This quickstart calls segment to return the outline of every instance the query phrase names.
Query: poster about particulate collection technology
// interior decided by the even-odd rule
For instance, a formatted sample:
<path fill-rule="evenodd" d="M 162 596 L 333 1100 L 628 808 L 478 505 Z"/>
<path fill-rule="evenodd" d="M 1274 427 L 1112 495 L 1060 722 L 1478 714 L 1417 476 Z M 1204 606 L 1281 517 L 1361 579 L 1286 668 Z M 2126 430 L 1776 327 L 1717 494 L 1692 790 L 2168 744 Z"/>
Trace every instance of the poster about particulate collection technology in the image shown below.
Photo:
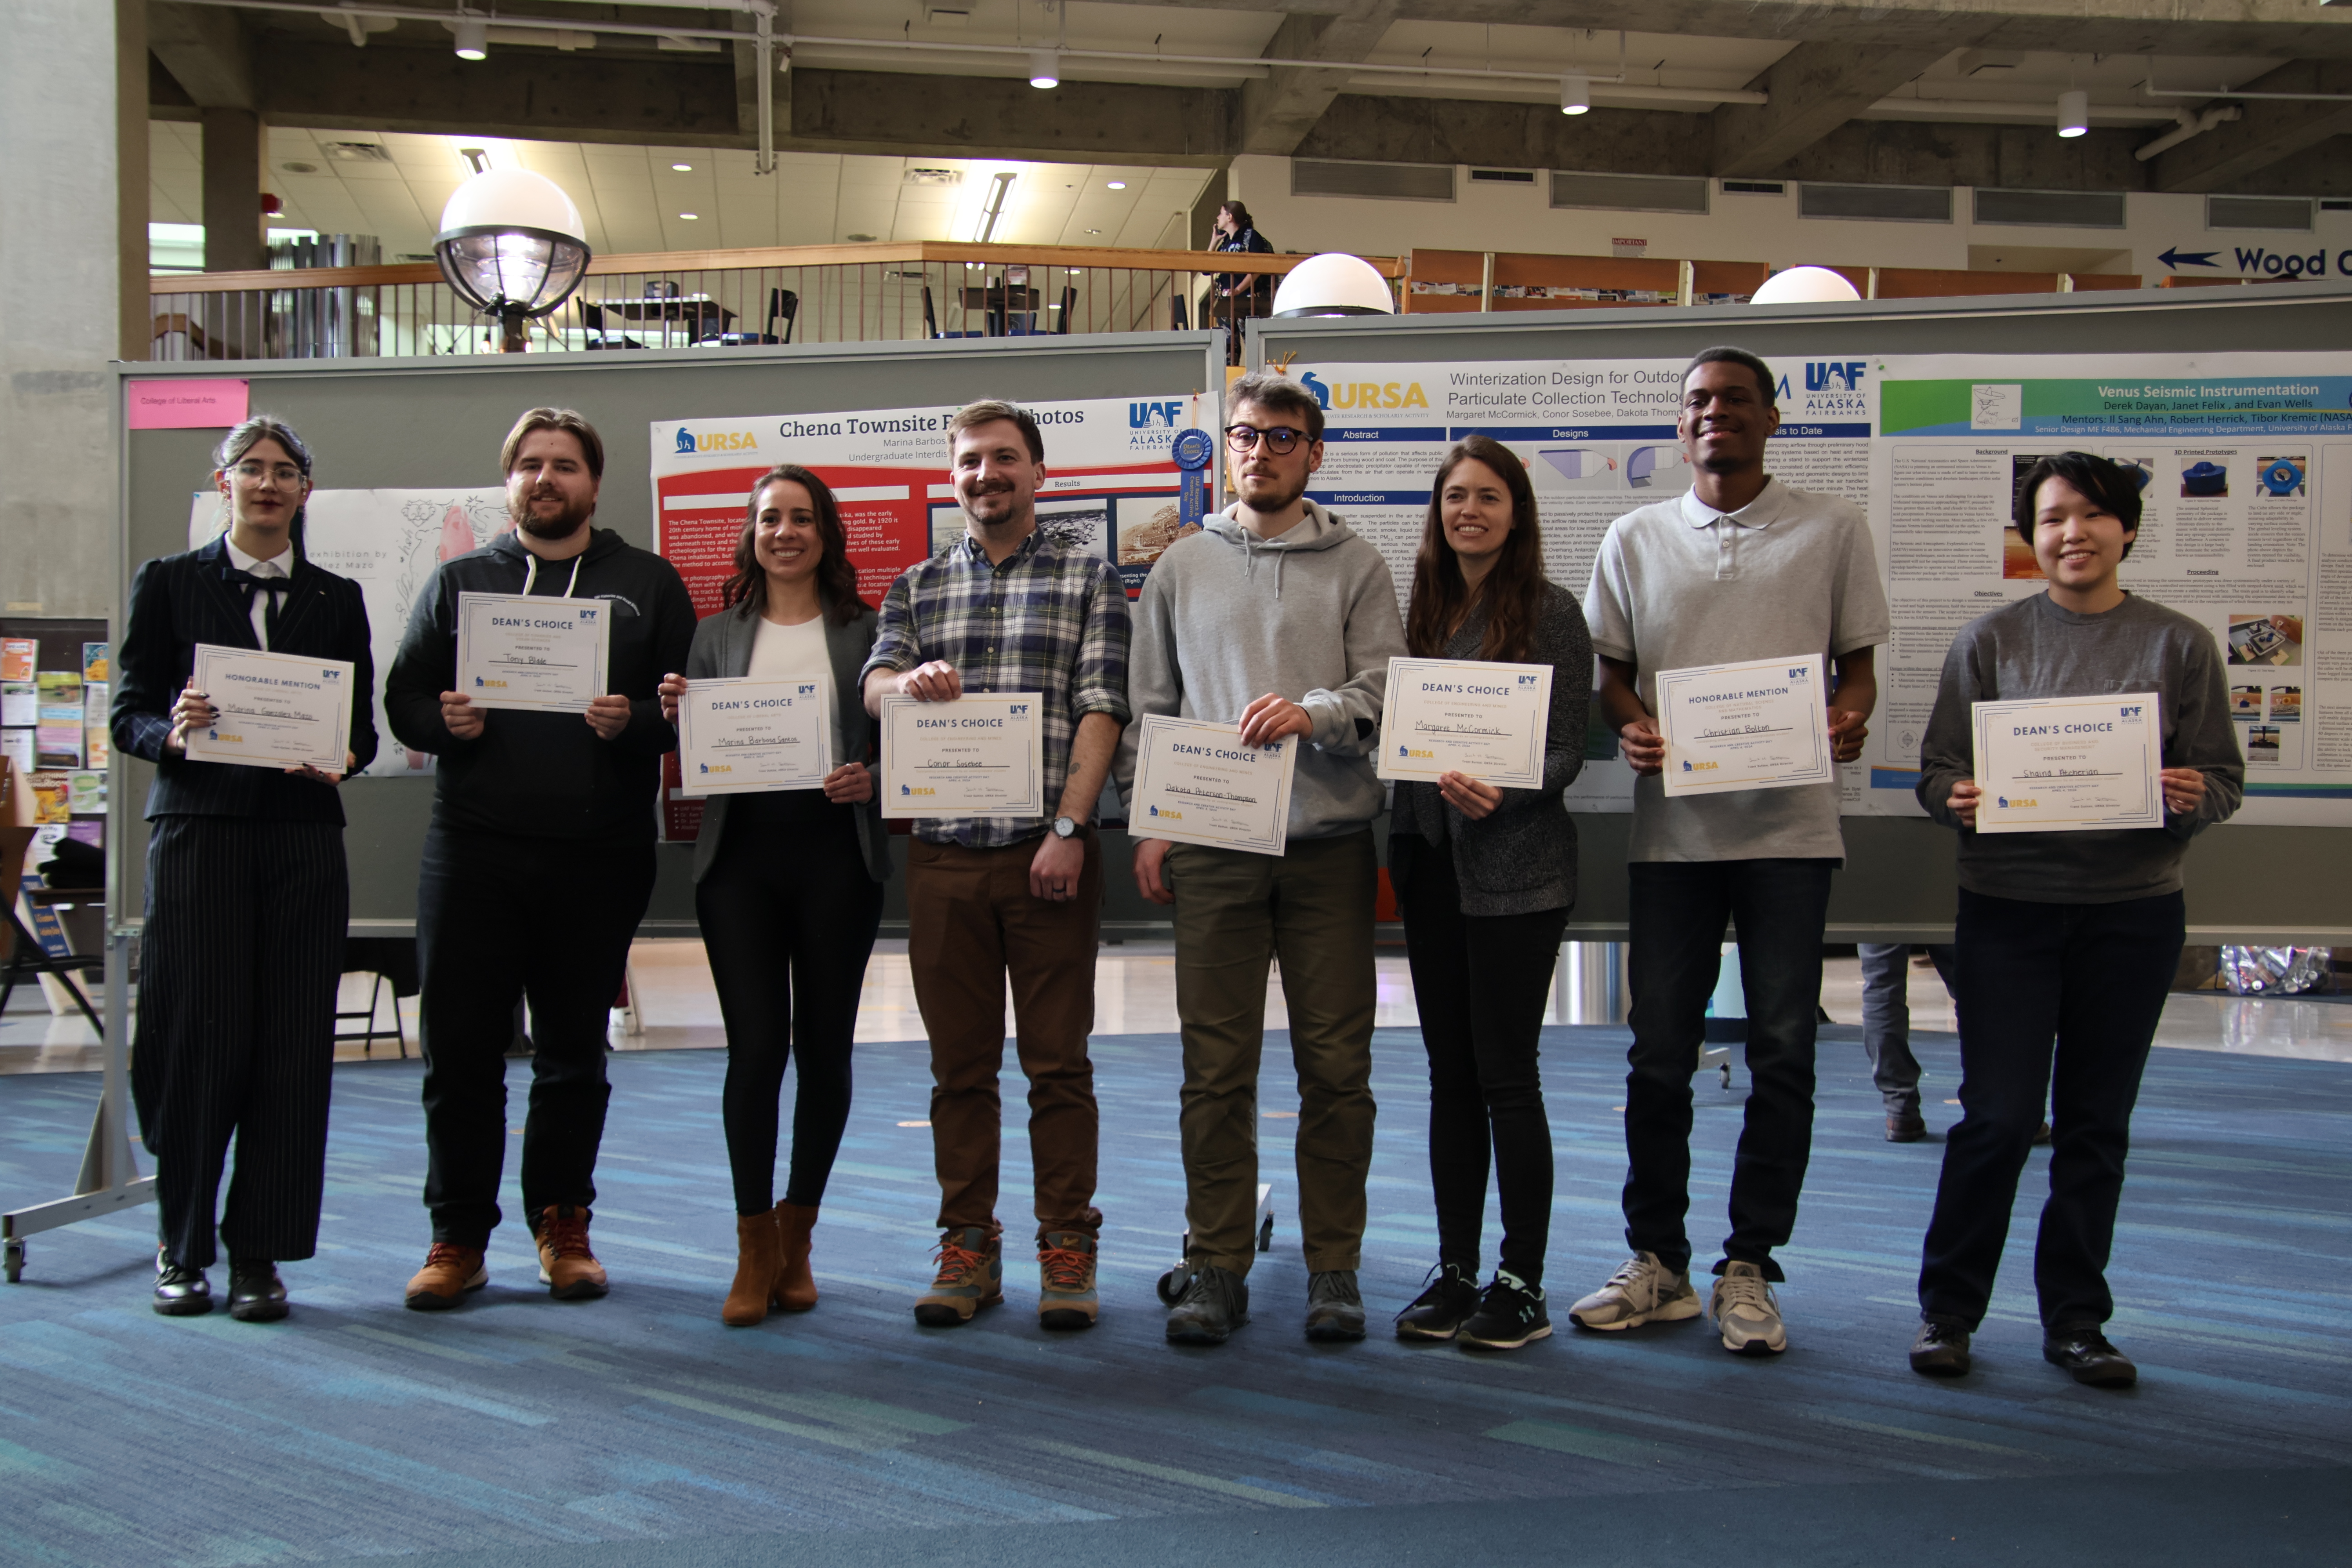
<path fill-rule="evenodd" d="M 877 605 L 898 574 L 962 534 L 965 523 L 950 479 L 947 426 L 957 406 L 937 406 L 655 421 L 649 430 L 656 549 L 679 570 L 700 616 L 718 612 L 747 518 L 751 483 L 777 463 L 796 463 L 815 472 L 835 493 L 863 598 Z M 1216 423 L 1216 405 L 1189 393 L 1160 392 L 1118 398 L 1026 404 L 1042 426 L 1046 476 L 1036 497 L 1039 527 L 1112 563 L 1133 597 L 1160 553 L 1213 506 L 1213 468 L 1181 469 L 1171 450 L 1178 432 Z M 694 837 L 701 803 L 677 798 L 666 779 L 664 825 L 673 840 Z"/>

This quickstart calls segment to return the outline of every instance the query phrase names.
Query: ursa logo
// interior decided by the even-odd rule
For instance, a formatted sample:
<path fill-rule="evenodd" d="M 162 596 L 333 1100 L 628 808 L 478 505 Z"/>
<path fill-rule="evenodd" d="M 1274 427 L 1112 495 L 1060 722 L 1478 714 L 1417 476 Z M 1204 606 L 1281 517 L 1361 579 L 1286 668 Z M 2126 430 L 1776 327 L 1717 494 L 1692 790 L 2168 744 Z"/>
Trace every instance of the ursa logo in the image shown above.
<path fill-rule="evenodd" d="M 1806 391 L 1811 392 L 1860 392 L 1867 371 L 1865 362 L 1807 362 L 1805 368 Z"/>
<path fill-rule="evenodd" d="M 698 437 L 688 427 L 680 426 L 676 438 L 676 451 L 681 455 L 693 455 L 698 452 L 757 450 L 757 433 L 751 431 L 705 431 Z"/>
<path fill-rule="evenodd" d="M 692 455 L 697 449 L 693 435 L 688 428 L 681 426 L 677 433 L 676 441 L 676 452 L 684 455 Z"/>
<path fill-rule="evenodd" d="M 1129 408 L 1129 428 L 1139 429 L 1158 427 L 1174 428 L 1183 405 L 1176 401 L 1130 403 Z"/>

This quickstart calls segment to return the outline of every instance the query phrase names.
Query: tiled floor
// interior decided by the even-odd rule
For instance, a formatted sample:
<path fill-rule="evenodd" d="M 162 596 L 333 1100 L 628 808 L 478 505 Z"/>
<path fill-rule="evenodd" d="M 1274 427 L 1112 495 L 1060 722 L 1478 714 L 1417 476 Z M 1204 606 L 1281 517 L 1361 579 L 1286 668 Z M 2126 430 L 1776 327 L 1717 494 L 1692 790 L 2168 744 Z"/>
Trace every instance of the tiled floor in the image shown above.
<path fill-rule="evenodd" d="M 2242 1054 L 2352 1061 L 2352 1005 L 2175 993 L 2170 998 L 2157 1038 L 2159 1046 Z M 639 942 L 631 958 L 639 1032 L 614 1034 L 621 1049 L 717 1048 L 725 1044 L 719 1006 L 700 942 L 691 939 Z M 1097 1033 L 1110 1035 L 1157 1033 L 1176 1028 L 1172 950 L 1167 943 L 1134 943 L 1103 948 L 1097 969 Z M 80 1017 L 52 1018 L 37 993 L 20 992 L 0 1021 L 0 1073 L 92 1070 L 101 1065 L 94 1034 Z M 856 1037 L 862 1043 L 924 1038 L 902 940 L 879 944 L 866 973 Z M 1411 978 L 1402 947 L 1382 949 L 1378 963 L 1380 1026 L 1412 1026 L 1417 1020 Z M 1822 1005 L 1839 1024 L 1861 1022 L 1861 980 L 1857 960 L 1830 960 L 1822 990 Z M 1949 1001 L 1931 970 L 1914 967 L 1910 990 L 1915 1026 L 1925 1031 L 1956 1031 Z M 1547 1023 L 1600 1023 L 1615 1021 L 1576 1005 L 1568 987 L 1556 984 Z M 1270 1028 L 1284 1027 L 1286 1020 L 1278 973 L 1269 974 L 1265 1020 Z M 347 976 L 344 1008 L 366 1006 L 365 982 Z M 410 1048 L 415 1050 L 416 998 L 399 1004 Z M 369 1053 L 356 1041 L 338 1047 L 339 1059 L 358 1059 Z M 400 1047 L 388 1037 L 373 1043 L 377 1057 L 394 1053 Z M 391 1026 L 389 997 L 378 1026 Z"/>

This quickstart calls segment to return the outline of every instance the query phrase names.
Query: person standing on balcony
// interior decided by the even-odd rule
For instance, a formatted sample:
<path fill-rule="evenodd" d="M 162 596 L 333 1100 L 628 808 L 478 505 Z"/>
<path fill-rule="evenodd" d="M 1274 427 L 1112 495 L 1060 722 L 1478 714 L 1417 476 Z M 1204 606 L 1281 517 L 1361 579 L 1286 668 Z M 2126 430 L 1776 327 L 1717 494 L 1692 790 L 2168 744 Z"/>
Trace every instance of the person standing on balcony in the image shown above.
<path fill-rule="evenodd" d="M 1222 321 L 1228 331 L 1228 363 L 1241 364 L 1244 346 L 1244 321 L 1268 313 L 1273 289 L 1273 278 L 1267 274 L 1240 272 L 1214 275 L 1209 293 L 1203 299 L 1202 314 L 1204 324 L 1213 320 Z M 1245 206 L 1236 199 L 1221 204 L 1215 221 L 1212 250 L 1271 255 L 1275 247 L 1255 229 Z"/>
<path fill-rule="evenodd" d="M 625 984 L 628 949 L 654 885 L 654 809 L 660 757 L 677 743 L 656 693 L 662 672 L 685 668 L 697 619 L 687 589 L 670 563 L 592 525 L 604 464 L 602 438 L 577 411 L 542 407 L 523 414 L 500 452 L 513 531 L 440 565 L 417 598 L 385 688 L 389 723 L 404 745 L 438 756 L 433 815 L 421 858 L 417 928 L 432 1246 L 404 1297 L 411 1310 L 445 1310 L 487 1282 L 484 1251 L 500 1215 L 497 1199 L 509 1131 L 504 1076 L 518 999 L 528 998 L 535 1053 L 521 1150 L 522 1196 L 550 1294 L 565 1300 L 604 1296 L 608 1279 L 587 1241 L 594 1169 L 610 1093 L 604 1058 L 610 1007 Z M 610 608 L 605 689 L 580 714 L 476 707 L 457 687 L 457 627 L 467 593 L 598 599 Z"/>
<path fill-rule="evenodd" d="M 1089 1048 L 1102 894 L 1099 843 L 1090 823 L 1128 712 L 1129 605 L 1111 563 L 1038 531 L 1034 498 L 1045 475 L 1043 437 L 1034 415 L 1003 401 L 969 405 L 948 422 L 951 484 L 966 520 L 966 532 L 899 576 L 886 592 L 877 640 L 861 673 L 867 712 L 878 718 L 885 695 L 950 703 L 968 691 L 1041 693 L 1043 785 L 1051 817 L 932 817 L 917 820 L 908 875 L 908 959 L 935 1074 L 929 1113 L 941 1198 L 936 1277 L 913 1309 L 919 1324 L 954 1327 L 1003 1299 L 1002 1228 L 997 1220 L 1005 987 L 1011 982 L 1020 1064 L 1028 1081 L 1042 1327 L 1082 1331 L 1096 1322 L 1097 1112 Z"/>

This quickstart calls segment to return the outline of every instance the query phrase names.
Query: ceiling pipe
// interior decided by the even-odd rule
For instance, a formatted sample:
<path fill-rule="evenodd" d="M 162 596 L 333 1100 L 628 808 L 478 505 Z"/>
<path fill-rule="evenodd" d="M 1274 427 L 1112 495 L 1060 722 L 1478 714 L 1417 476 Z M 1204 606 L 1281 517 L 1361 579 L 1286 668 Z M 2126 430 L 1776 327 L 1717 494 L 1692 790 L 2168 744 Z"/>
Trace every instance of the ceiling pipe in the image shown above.
<path fill-rule="evenodd" d="M 2177 111 L 2178 123 L 2176 127 L 2135 149 L 2135 159 L 2143 162 L 2149 161 L 2181 142 L 2210 131 L 2221 123 L 2242 120 L 2243 109 L 2232 104 L 2212 106 L 2200 112 L 2184 108 Z"/>

